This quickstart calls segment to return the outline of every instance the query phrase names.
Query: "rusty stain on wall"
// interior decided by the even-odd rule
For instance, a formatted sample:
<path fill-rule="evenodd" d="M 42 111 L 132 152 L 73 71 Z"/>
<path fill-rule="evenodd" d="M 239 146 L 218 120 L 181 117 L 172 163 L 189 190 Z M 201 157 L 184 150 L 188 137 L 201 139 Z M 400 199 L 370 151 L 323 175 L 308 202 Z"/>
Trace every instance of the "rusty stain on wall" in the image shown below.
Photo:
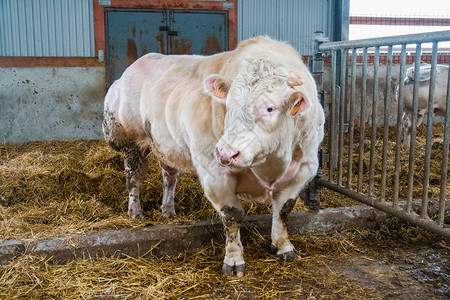
<path fill-rule="evenodd" d="M 137 47 L 135 42 L 134 39 L 127 39 L 127 53 L 128 65 L 130 65 L 138 58 Z"/>
<path fill-rule="evenodd" d="M 155 37 L 156 41 L 160 44 L 160 53 L 165 54 L 166 54 L 164 50 L 165 50 L 164 34 L 165 33 L 161 32 Z"/>
<path fill-rule="evenodd" d="M 216 36 L 212 35 L 210 36 L 208 36 L 206 40 L 206 44 L 202 47 L 201 52 L 202 55 L 211 55 L 217 53 L 222 52 L 222 49 L 218 40 Z"/>
<path fill-rule="evenodd" d="M 172 38 L 170 40 L 171 50 L 171 54 L 191 54 L 192 52 L 192 42 L 189 40 L 184 38 L 180 38 L 176 39 Z"/>

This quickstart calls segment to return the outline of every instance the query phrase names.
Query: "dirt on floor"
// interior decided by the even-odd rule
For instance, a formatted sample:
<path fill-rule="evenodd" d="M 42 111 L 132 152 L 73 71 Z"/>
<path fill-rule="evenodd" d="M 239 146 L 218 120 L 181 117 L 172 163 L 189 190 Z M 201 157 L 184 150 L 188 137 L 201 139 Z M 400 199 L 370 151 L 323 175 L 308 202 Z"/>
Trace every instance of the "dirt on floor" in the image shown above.
<path fill-rule="evenodd" d="M 422 230 L 399 222 L 393 222 L 378 229 L 368 230 L 353 230 L 327 235 L 315 235 L 308 233 L 292 236 L 292 241 L 302 256 L 302 260 L 296 263 L 280 261 L 270 250 L 270 242 L 255 233 L 245 248 L 247 274 L 241 279 L 221 276 L 221 262 L 223 258 L 223 245 L 212 245 L 196 252 L 161 258 L 133 258 L 99 257 L 88 259 L 77 259 L 65 265 L 52 265 L 48 260 L 31 255 L 19 257 L 6 266 L 0 267 L 0 298 L 37 299 L 247 299 L 450 299 L 450 246 L 438 237 Z"/>

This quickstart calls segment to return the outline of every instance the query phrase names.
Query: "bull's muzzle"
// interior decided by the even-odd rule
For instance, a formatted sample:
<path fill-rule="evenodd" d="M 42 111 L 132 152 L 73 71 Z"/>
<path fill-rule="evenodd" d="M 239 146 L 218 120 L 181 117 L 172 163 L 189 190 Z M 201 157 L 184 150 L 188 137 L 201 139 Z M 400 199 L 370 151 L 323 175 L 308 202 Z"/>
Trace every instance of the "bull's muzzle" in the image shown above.
<path fill-rule="evenodd" d="M 219 146 L 215 148 L 216 154 L 216 156 L 220 165 L 223 167 L 225 167 L 229 166 L 237 159 L 240 154 L 240 152 L 232 149 L 228 147 Z"/>

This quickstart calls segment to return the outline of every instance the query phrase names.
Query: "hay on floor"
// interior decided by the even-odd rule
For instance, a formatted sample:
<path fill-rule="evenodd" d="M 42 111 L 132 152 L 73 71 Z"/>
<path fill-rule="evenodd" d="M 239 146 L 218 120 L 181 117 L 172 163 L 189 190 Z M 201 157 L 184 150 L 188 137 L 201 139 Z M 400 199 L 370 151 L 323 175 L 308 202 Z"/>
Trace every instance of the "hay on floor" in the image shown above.
<path fill-rule="evenodd" d="M 19 257 L 6 266 L 0 267 L 0 298 L 39 299 L 210 299 L 290 299 L 294 298 L 307 299 L 378 299 L 380 294 L 385 292 L 377 289 L 376 283 L 365 285 L 348 279 L 341 273 L 337 273 L 334 263 L 348 256 L 363 253 L 368 260 L 380 259 L 378 252 L 399 247 L 419 245 L 433 246 L 444 254 L 450 252 L 448 246 L 434 236 L 420 229 L 409 227 L 402 227 L 394 229 L 387 226 L 377 230 L 353 230 L 334 235 L 319 236 L 308 233 L 292 236 L 293 243 L 303 257 L 299 263 L 279 261 L 270 251 L 270 241 L 266 240 L 256 233 L 251 236 L 252 241 L 245 249 L 245 257 L 247 264 L 247 275 L 240 279 L 221 276 L 220 263 L 223 258 L 223 245 L 213 245 L 193 253 L 184 253 L 174 257 L 158 258 L 139 258 L 95 257 L 91 259 L 77 259 L 65 265 L 54 265 L 42 257 L 29 255 Z M 431 288 L 429 283 L 417 284 L 421 288 Z"/>
<path fill-rule="evenodd" d="M 19 238 L 43 238 L 58 234 L 83 233 L 106 229 L 115 229 L 127 227 L 139 227 L 150 224 L 184 223 L 188 221 L 204 220 L 217 218 L 216 213 L 204 196 L 203 191 L 196 177 L 188 175 L 181 175 L 178 181 L 175 198 L 177 217 L 170 219 L 164 218 L 158 210 L 162 197 L 161 173 L 158 161 L 151 155 L 149 159 L 149 172 L 142 191 L 141 198 L 145 216 L 143 220 L 132 220 L 126 216 L 127 204 L 127 193 L 122 155 L 113 150 L 103 141 L 74 141 L 32 142 L 16 144 L 8 143 L 0 144 L 0 225 L 0 240 Z M 429 196 L 434 199 L 439 194 L 440 170 L 442 159 L 442 124 L 435 124 L 433 131 L 433 141 Z M 421 126 L 418 133 L 413 198 L 421 198 L 422 190 L 425 135 L 426 126 Z M 358 204 L 357 202 L 323 188 L 322 197 L 322 208 L 346 206 Z M 390 140 L 388 149 L 387 198 L 392 195 L 395 142 L 395 130 L 390 128 Z M 381 172 L 382 129 L 378 129 L 376 147 L 375 182 L 374 187 L 375 195 L 379 193 Z M 407 182 L 408 148 L 402 146 L 400 185 L 400 195 L 402 201 L 407 195 Z M 363 191 L 367 193 L 370 159 L 370 141 L 365 140 Z M 270 203 L 264 205 L 245 203 L 245 209 L 248 214 L 270 213 Z M 352 183 L 356 186 L 357 177 L 359 134 L 355 131 Z M 296 211 L 307 210 L 300 198 L 295 208 Z M 348 159 L 343 164 L 345 182 Z M 370 128 L 366 127 L 366 139 L 370 138 Z M 450 186 L 448 182 L 446 191 L 450 195 Z"/>

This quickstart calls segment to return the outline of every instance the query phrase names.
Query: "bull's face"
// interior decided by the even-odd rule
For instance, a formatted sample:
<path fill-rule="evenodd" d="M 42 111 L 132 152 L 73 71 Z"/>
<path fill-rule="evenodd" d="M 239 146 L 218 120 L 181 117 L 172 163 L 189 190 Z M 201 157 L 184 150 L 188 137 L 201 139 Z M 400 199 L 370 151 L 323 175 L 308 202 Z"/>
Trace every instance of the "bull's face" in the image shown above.
<path fill-rule="evenodd" d="M 218 75 L 212 75 L 205 79 L 205 91 L 213 96 L 217 100 L 225 104 L 227 109 L 223 135 L 218 142 L 215 149 L 217 161 L 223 166 L 230 166 L 245 168 L 256 166 L 265 162 L 272 154 L 280 152 L 283 145 L 287 145 L 289 149 L 292 142 L 292 129 L 296 118 L 308 110 L 310 103 L 308 98 L 303 90 L 303 80 L 297 73 L 276 69 L 268 60 L 254 59 L 248 59 L 243 62 L 237 75 L 231 82 Z"/>

